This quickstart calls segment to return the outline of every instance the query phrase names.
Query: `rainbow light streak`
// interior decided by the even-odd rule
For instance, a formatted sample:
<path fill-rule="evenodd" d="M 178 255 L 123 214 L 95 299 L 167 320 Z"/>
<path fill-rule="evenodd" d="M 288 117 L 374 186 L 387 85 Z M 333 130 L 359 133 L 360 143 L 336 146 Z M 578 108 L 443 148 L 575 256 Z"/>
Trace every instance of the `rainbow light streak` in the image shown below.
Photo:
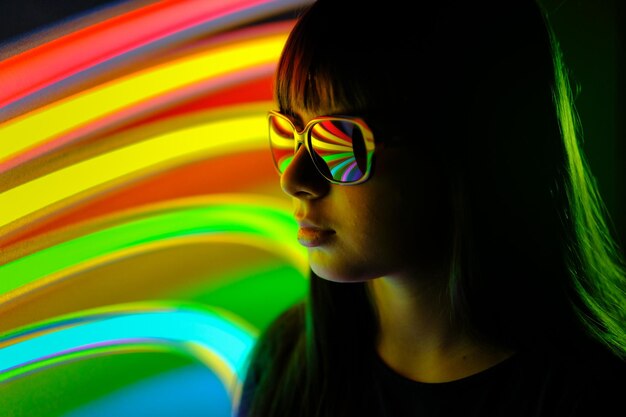
<path fill-rule="evenodd" d="M 223 47 L 176 61 L 113 81 L 44 107 L 0 125 L 0 162 L 4 163 L 15 155 L 87 124 L 95 122 L 118 112 L 128 111 L 129 107 L 140 105 L 148 100 L 154 100 L 165 94 L 217 77 L 258 66 L 263 66 L 275 62 L 285 41 L 285 34 L 279 34 Z M 0 169 L 6 170 L 7 166 L 0 165 Z"/>
<path fill-rule="evenodd" d="M 225 197 L 212 201 L 205 199 L 199 201 L 192 199 L 187 206 L 157 206 L 154 210 L 143 213 L 144 218 L 132 220 L 33 253 L 0 266 L 0 301 L 5 302 L 17 296 L 57 281 L 82 270 L 144 251 L 154 250 L 165 245 L 181 245 L 200 238 L 204 235 L 225 242 L 236 240 L 258 245 L 286 258 L 302 271 L 303 278 L 306 277 L 307 257 L 304 248 L 292 244 L 298 226 L 282 205 L 259 204 L 260 197 L 255 196 L 245 200 L 225 202 Z M 139 213 L 131 213 L 128 217 L 135 218 Z"/>
<path fill-rule="evenodd" d="M 0 339 L 0 383 L 43 368 L 70 360 L 83 359 L 96 354 L 124 352 L 131 346 L 133 350 L 147 350 L 160 349 L 180 352 L 193 355 L 209 366 L 220 379 L 231 397 L 237 396 L 245 371 L 245 360 L 257 337 L 257 330 L 230 312 L 214 307 L 199 306 L 188 303 L 183 305 L 151 304 L 142 303 L 113 306 L 66 316 L 18 330 Z"/>
<path fill-rule="evenodd" d="M 119 126 L 150 115 L 163 109 L 171 108 L 177 104 L 196 97 L 218 94 L 225 88 L 236 86 L 251 80 L 258 79 L 271 74 L 274 69 L 274 65 L 263 65 L 225 74 L 204 80 L 186 87 L 172 90 L 151 99 L 139 102 L 122 110 L 111 113 L 102 118 L 98 118 L 84 125 L 74 128 L 55 138 L 41 143 L 29 149 L 24 150 L 10 158 L 6 162 L 0 163 L 0 174 L 47 153 L 59 150 L 62 146 L 79 141 L 101 130 Z"/>
<path fill-rule="evenodd" d="M 349 179 L 352 173 L 352 172 L 356 167 L 357 166 L 357 162 L 355 161 L 348 167 L 344 173 L 341 178 L 343 182 L 347 182 Z"/>
<path fill-rule="evenodd" d="M 170 167 L 184 164 L 205 158 L 266 147 L 266 138 L 261 137 L 265 131 L 265 114 L 258 110 L 256 113 L 215 120 L 199 126 L 192 126 L 176 131 L 163 134 L 150 139 L 81 162 L 36 179 L 0 194 L 0 232 L 6 232 L 18 226 L 11 223 L 29 216 L 26 220 L 31 221 L 36 212 L 44 209 L 53 210 L 54 203 L 62 203 L 65 199 L 83 197 L 104 187 L 109 188 L 128 180 L 128 177 L 138 177 Z"/>
<path fill-rule="evenodd" d="M 90 279 L 89 284 L 109 284 L 107 268 L 132 266 L 129 280 L 149 279 L 152 287 L 155 278 L 143 270 L 141 261 L 161 269 L 160 249 L 173 248 L 167 265 L 178 267 L 181 245 L 210 244 L 241 244 L 262 249 L 296 266 L 295 283 L 304 284 L 309 274 L 307 250 L 294 242 L 297 230 L 289 201 L 246 190 L 237 194 L 219 187 L 172 186 L 174 175 L 196 175 L 210 159 L 267 149 L 267 109 L 272 107 L 271 90 L 250 80 L 269 81 L 292 24 L 281 13 L 294 10 L 312 0 L 151 0 L 124 14 L 100 16 L 100 22 L 60 36 L 60 26 L 48 33 L 57 38 L 0 61 L 0 118 L 0 178 L 6 191 L 0 192 L 0 235 L 7 237 L 23 231 L 22 239 L 0 249 L 0 299 L 9 332 L 0 335 L 0 385 L 12 382 L 20 408 L 39 393 L 23 375 L 102 355 L 125 361 L 124 353 L 166 352 L 197 359 L 215 375 L 212 385 L 217 411 L 230 399 L 233 410 L 238 406 L 247 357 L 260 331 L 254 324 L 270 321 L 269 312 L 294 295 L 276 285 L 275 258 L 267 275 L 259 279 L 250 259 L 243 259 L 235 279 L 220 275 L 220 288 L 168 288 L 172 300 L 108 305 L 94 309 L 75 311 L 108 299 L 96 290 L 92 299 L 72 298 L 72 291 Z M 141 410 L 158 385 L 176 383 L 189 374 L 172 372 L 126 387 L 117 394 L 135 392 L 134 405 Z M 129 398 L 106 394 L 88 405 L 85 400 L 75 415 L 90 415 L 99 408 L 102 413 L 128 403 Z M 184 272 L 194 278 L 207 280 L 206 267 L 211 270 L 210 278 L 227 270 L 219 248 L 215 257 L 221 265 L 200 258 Z M 70 367 L 36 376 L 44 391 L 55 391 L 60 378 L 73 378 Z M 230 186 L 245 187 L 246 182 L 233 177 L 220 179 Z M 112 294 L 125 301 L 130 299 L 123 289 L 113 288 Z M 79 404 L 64 393 L 56 401 Z M 185 297 L 207 300 L 206 304 L 189 303 Z M 265 186 L 256 177 L 249 187 Z M 76 363 L 76 369 L 87 369 L 87 363 Z M 74 312 L 60 317 L 53 311 Z M 24 311 L 36 314 L 26 321 Z M 10 326 L 11 317 L 23 320 Z M 181 192 L 155 193 L 154 189 Z M 57 317 L 38 322 L 44 315 Z M 287 278 L 295 277 L 291 267 Z"/>
<path fill-rule="evenodd" d="M 63 417 L 108 417 L 113 416 L 120 417 L 146 415 L 153 417 L 166 417 L 180 415 L 187 417 L 206 417 L 210 409 L 210 416 L 231 416 L 231 405 L 219 379 L 208 376 L 206 371 L 196 366 L 189 366 L 167 372 L 133 384 L 113 393 L 63 414 Z M 164 397 L 163 393 L 169 394 Z"/>
<path fill-rule="evenodd" d="M 229 23 L 249 20 L 285 7 L 285 2 L 262 0 L 229 0 L 225 1 L 187 0 L 168 0 L 155 3 L 109 19 L 58 38 L 0 62 L 0 77 L 3 81 L 3 88 L 0 92 L 0 108 L 8 105 L 36 91 L 84 70 L 147 45 L 163 41 L 171 42 L 176 39 L 187 38 L 200 33 L 212 33 L 224 28 Z M 29 76 L 23 77 L 26 72 Z"/>

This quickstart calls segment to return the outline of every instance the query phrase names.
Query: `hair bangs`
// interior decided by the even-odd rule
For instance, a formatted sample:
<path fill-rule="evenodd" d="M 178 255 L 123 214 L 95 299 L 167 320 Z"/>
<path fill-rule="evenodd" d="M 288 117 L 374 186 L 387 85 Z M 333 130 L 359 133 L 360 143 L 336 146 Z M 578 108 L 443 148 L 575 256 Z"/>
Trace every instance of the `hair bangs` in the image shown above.
<path fill-rule="evenodd" d="M 278 63 L 274 91 L 275 99 L 281 111 L 290 114 L 297 110 L 318 114 L 325 112 L 347 111 L 361 113 L 367 111 L 369 101 L 364 94 L 368 89 L 360 78 L 354 76 L 354 59 L 345 55 L 345 49 L 329 38 L 330 34 L 326 33 L 316 36 L 310 34 L 319 32 L 309 27 L 320 27 L 320 22 L 315 21 L 315 16 L 310 15 L 298 21 L 289 35 Z"/>
<path fill-rule="evenodd" d="M 368 100 L 360 92 L 364 91 L 355 78 L 343 77 L 336 71 L 331 71 L 331 65 L 324 65 L 323 61 L 318 59 L 315 65 L 308 65 L 298 54 L 300 49 L 295 48 L 288 53 L 295 55 L 281 60 L 276 79 L 275 92 L 275 98 L 280 110 L 286 113 L 291 113 L 298 110 L 320 115 L 324 112 L 348 111 L 358 113 L 364 113 L 368 107 Z"/>

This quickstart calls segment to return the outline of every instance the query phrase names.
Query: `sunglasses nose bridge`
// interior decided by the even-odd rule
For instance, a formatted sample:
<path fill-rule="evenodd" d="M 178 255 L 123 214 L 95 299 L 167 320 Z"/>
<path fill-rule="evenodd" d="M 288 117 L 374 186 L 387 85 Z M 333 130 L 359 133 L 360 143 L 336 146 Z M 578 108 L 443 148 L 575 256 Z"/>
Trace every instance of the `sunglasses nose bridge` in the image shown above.
<path fill-rule="evenodd" d="M 305 145 L 305 140 L 307 131 L 306 129 L 301 132 L 299 132 L 294 127 L 293 131 L 294 145 L 294 154 L 299 149 L 300 145 Z"/>

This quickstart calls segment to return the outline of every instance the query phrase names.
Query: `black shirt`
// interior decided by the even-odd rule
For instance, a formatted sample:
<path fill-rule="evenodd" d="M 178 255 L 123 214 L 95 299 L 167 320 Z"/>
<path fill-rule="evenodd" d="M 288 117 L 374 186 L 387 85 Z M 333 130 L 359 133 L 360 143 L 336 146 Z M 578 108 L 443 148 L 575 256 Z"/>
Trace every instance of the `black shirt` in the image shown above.
<path fill-rule="evenodd" d="M 626 361 L 621 360 L 604 346 L 595 342 L 587 344 L 578 343 L 566 350 L 519 351 L 507 359 L 479 373 L 454 381 L 442 383 L 424 383 L 411 380 L 397 373 L 386 364 L 373 349 L 363 366 L 371 370 L 372 384 L 365 382 L 370 390 L 358 399 L 351 398 L 347 401 L 358 401 L 365 405 L 363 411 L 356 412 L 349 417 L 602 417 L 607 416 L 626 417 Z M 273 362 L 282 367 L 286 359 L 295 348 L 294 341 L 303 328 L 301 315 L 286 313 L 269 327 L 264 339 L 268 342 L 252 362 L 244 383 L 238 417 L 250 417 L 249 409 L 251 401 L 261 377 L 271 371 L 264 368 L 268 358 L 279 356 L 283 359 Z M 283 417 L 283 415 L 256 415 L 251 417 Z M 294 387 L 293 392 L 296 397 L 301 393 Z M 301 357 L 294 363 L 300 367 Z M 308 407 L 304 403 L 297 407 Z M 290 387 L 280 386 L 288 391 Z M 280 353 L 272 352 L 278 348 Z"/>
<path fill-rule="evenodd" d="M 589 352 L 585 355 L 541 356 L 524 353 L 517 353 L 496 365 L 481 372 L 455 381 L 440 383 L 424 383 L 411 380 L 395 372 L 377 354 L 373 359 L 377 385 L 378 409 L 374 414 L 381 417 L 405 417 L 409 416 L 440 417 L 460 416 L 467 417 L 577 417 L 626 416 L 626 364 L 611 355 L 598 350 Z"/>

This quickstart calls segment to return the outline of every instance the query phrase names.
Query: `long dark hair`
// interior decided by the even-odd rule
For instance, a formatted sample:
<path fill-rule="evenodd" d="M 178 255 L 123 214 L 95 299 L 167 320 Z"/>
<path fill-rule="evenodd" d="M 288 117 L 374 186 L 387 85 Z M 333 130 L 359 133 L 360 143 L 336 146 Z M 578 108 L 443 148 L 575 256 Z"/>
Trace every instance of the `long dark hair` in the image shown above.
<path fill-rule="evenodd" d="M 418 141 L 440 167 L 449 191 L 453 226 L 449 281 L 445 292 L 452 307 L 449 317 L 479 338 L 519 350 L 545 352 L 599 345 L 621 358 L 626 358 L 626 263 L 613 234 L 612 224 L 579 143 L 579 123 L 559 45 L 542 8 L 532 0 L 422 2 L 415 13 L 348 0 L 318 0 L 302 15 L 289 37 L 278 66 L 275 89 L 277 104 L 285 114 L 300 108 L 312 112 L 338 105 L 370 118 L 383 134 L 403 135 L 407 142 Z M 285 312 L 260 338 L 250 361 L 255 365 L 248 375 L 257 384 L 245 407 L 250 416 L 321 416 L 366 415 L 373 384 L 371 366 L 377 317 L 366 283 L 341 284 L 312 275 L 306 300 Z"/>

